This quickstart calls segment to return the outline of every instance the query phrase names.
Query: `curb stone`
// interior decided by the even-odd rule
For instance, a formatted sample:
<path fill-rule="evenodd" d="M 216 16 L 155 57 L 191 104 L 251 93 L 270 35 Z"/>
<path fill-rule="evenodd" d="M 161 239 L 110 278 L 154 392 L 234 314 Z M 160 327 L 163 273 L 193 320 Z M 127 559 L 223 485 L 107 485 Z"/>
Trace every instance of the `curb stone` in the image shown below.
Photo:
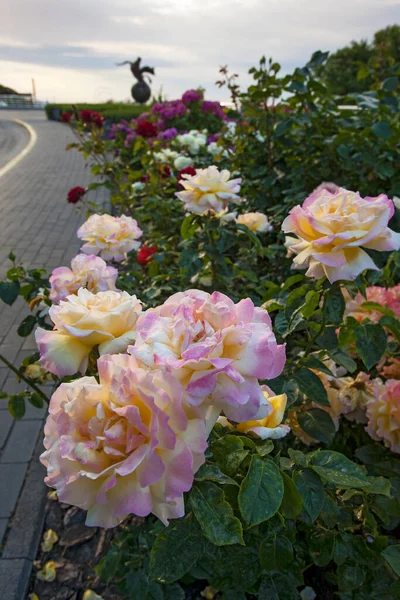
<path fill-rule="evenodd" d="M 1 597 L 5 600 L 24 600 L 28 590 L 33 561 L 36 555 L 40 540 L 45 518 L 46 488 L 44 481 L 45 470 L 39 461 L 39 457 L 43 450 L 42 433 L 38 439 L 15 511 L 10 523 L 3 552 L 0 561 L 0 583 Z"/>

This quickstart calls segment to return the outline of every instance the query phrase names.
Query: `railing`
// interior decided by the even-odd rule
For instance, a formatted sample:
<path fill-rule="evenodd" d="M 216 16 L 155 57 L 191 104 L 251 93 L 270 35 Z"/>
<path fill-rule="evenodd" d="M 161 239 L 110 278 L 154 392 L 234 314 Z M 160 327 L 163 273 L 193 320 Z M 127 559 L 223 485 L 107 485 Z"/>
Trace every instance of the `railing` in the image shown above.
<path fill-rule="evenodd" d="M 34 102 L 32 94 L 0 94 L 0 109 L 34 109 L 43 108 L 44 102 Z"/>

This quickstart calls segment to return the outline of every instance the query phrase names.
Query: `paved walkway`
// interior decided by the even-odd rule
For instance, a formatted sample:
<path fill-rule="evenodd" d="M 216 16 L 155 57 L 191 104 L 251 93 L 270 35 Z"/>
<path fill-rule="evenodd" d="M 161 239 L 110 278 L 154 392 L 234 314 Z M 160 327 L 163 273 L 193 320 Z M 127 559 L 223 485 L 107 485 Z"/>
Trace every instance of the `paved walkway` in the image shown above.
<path fill-rule="evenodd" d="M 65 146 L 74 139 L 67 125 L 46 121 L 44 111 L 0 111 L 0 134 L 8 131 L 14 135 L 16 126 L 6 125 L 3 121 L 18 118 L 30 124 L 37 133 L 37 141 L 32 151 L 0 179 L 0 280 L 11 265 L 7 257 L 11 249 L 25 266 L 45 268 L 49 271 L 60 265 L 69 265 L 71 258 L 77 254 L 80 245 L 75 232 L 84 218 L 66 199 L 67 190 L 76 185 L 86 186 L 92 178 L 81 154 L 74 150 L 65 151 Z M 6 403 L 0 400 L 0 551 L 13 526 L 12 518 L 42 425 L 45 411 L 27 405 L 27 411 L 23 420 L 15 422 L 8 412 Z M 22 360 L 36 349 L 33 337 L 21 338 L 16 333 L 19 323 L 30 312 L 26 304 L 20 297 L 11 308 L 0 302 L 0 352 L 18 367 Z M 10 393 L 20 391 L 26 387 L 17 382 L 14 375 L 0 364 L 0 389 Z M 91 200 L 101 205 L 106 202 L 105 190 L 101 189 L 91 193 Z M 16 143 L 0 145 L 0 163 L 2 148 L 13 154 L 20 144 L 20 137 Z M 7 555 L 6 547 L 1 564 Z"/>
<path fill-rule="evenodd" d="M 1 119 L 1 114 L 0 116 L 0 169 L 21 152 L 28 143 L 29 139 L 29 134 L 26 129 L 15 123 Z"/>

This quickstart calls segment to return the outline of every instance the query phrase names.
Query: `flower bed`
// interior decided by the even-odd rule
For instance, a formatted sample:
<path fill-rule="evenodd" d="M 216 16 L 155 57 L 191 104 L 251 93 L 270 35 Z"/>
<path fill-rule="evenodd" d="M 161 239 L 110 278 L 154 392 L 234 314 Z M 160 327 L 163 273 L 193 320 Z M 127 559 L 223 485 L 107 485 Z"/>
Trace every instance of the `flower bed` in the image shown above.
<path fill-rule="evenodd" d="M 400 451 L 400 240 L 397 211 L 393 199 L 400 182 L 389 166 L 398 160 L 399 126 L 395 111 L 399 101 L 388 81 L 356 100 L 365 110 L 343 119 L 313 71 L 327 57 L 317 52 L 305 67 L 279 79 L 279 65 L 262 60 L 249 91 L 241 93 L 225 68 L 221 71 L 237 105 L 237 120 L 191 89 L 177 102 L 154 106 L 151 113 L 115 126 L 107 140 L 95 115 L 81 116 L 76 123 L 76 148 L 92 161 L 92 170 L 110 190 L 114 215 L 91 215 L 77 233 L 84 245 L 71 265 L 55 269 L 48 282 L 43 271 L 27 272 L 17 262 L 0 288 L 1 297 L 10 304 L 21 293 L 34 311 L 19 327 L 23 336 L 34 329 L 40 352 L 22 365 L 20 374 L 34 389 L 9 398 L 10 411 L 23 417 L 25 399 L 40 406 L 44 396 L 36 384 L 50 378 L 58 385 L 50 401 L 42 460 L 47 469 L 46 481 L 61 502 L 87 510 L 86 525 L 103 528 L 122 527 L 95 571 L 129 599 L 185 598 L 186 590 L 204 585 L 203 597 L 231 600 L 278 598 L 395 599 L 399 595 Z M 78 206 L 86 206 L 85 194 L 73 192 Z M 145 519 L 134 527 L 127 520 L 132 514 Z M 290 91 L 285 103 L 270 103 Z"/>

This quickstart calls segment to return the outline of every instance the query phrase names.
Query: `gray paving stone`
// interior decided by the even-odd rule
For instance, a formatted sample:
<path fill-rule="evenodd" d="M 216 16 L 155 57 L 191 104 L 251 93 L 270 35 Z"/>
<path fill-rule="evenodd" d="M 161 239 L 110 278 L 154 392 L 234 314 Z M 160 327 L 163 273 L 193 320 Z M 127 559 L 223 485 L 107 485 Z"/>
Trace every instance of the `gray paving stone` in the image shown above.
<path fill-rule="evenodd" d="M 45 472 L 44 466 L 40 463 L 39 458 L 42 451 L 41 437 L 39 442 L 36 446 L 34 455 L 28 471 L 20 498 L 14 515 L 11 521 L 8 535 L 2 558 L 27 558 L 34 560 L 37 552 L 37 548 L 41 537 L 45 514 L 46 493 L 48 489 L 44 482 Z"/>
<path fill-rule="evenodd" d="M 13 512 L 17 500 L 20 492 L 26 471 L 26 464 L 0 464 L 0 481 L 3 483 L 0 487 L 0 518 L 9 518 Z"/>
<path fill-rule="evenodd" d="M 1 518 L 0 521 L 0 548 L 2 547 L 4 538 L 7 528 L 8 523 L 8 519 L 4 518 Z"/>
<path fill-rule="evenodd" d="M 41 420 L 24 420 L 15 422 L 14 426 L 2 454 L 0 464 L 11 463 L 28 463 L 31 459 L 42 424 Z"/>
<path fill-rule="evenodd" d="M 14 419 L 8 411 L 8 409 L 0 412 L 0 453 L 6 441 L 9 434 L 14 423 Z M 6 407 L 8 405 L 5 403 Z"/>
<path fill-rule="evenodd" d="M 29 582 L 29 578 L 32 566 L 31 560 L 23 559 L 10 559 L 6 560 L 2 559 L 0 562 L 0 587 L 2 600 L 24 600 L 27 593 Z"/>

